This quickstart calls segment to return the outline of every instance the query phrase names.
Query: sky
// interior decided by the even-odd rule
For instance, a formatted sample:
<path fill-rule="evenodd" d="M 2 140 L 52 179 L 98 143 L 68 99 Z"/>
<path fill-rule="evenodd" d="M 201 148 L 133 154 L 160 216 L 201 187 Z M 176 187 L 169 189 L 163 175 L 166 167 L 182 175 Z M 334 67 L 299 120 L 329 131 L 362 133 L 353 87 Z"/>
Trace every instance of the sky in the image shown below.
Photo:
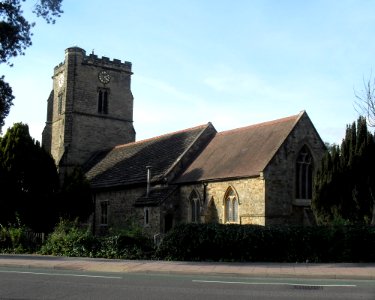
<path fill-rule="evenodd" d="M 40 141 L 46 119 L 47 99 L 52 88 L 53 68 L 64 60 L 65 49 L 74 46 L 82 47 L 89 55 L 93 50 L 96 55 L 131 62 L 133 73 L 131 87 L 134 98 L 134 124 L 137 140 L 148 138 L 212 122 L 217 131 L 232 129 L 298 114 L 302 110 L 306 111 L 324 142 L 340 144 L 344 136 L 346 126 L 357 120 L 359 115 L 354 106 L 355 94 L 363 93 L 365 81 L 373 80 L 375 61 L 375 0 L 311 0 L 307 1 L 273 0 L 63 0 L 63 13 L 53 26 L 31 14 L 34 0 L 27 0 L 24 6 L 25 18 L 37 22 L 33 30 L 33 45 L 26 50 L 25 55 L 11 60 L 14 66 L 0 65 L 0 73 L 12 87 L 16 98 L 3 128 L 3 133 L 16 122 L 28 123 L 32 137 Z"/>

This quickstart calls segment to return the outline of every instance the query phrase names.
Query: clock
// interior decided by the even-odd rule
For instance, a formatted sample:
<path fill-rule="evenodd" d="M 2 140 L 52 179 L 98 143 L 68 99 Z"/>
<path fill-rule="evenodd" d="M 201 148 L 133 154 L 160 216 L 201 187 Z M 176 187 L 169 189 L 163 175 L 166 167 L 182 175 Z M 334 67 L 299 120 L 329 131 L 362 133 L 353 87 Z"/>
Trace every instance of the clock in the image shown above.
<path fill-rule="evenodd" d="M 106 71 L 100 71 L 98 75 L 98 77 L 99 81 L 103 83 L 104 84 L 105 84 L 109 83 L 111 78 L 110 74 Z"/>
<path fill-rule="evenodd" d="M 58 78 L 57 81 L 59 89 L 60 88 L 63 86 L 64 82 L 64 75 L 65 74 L 61 73 Z"/>

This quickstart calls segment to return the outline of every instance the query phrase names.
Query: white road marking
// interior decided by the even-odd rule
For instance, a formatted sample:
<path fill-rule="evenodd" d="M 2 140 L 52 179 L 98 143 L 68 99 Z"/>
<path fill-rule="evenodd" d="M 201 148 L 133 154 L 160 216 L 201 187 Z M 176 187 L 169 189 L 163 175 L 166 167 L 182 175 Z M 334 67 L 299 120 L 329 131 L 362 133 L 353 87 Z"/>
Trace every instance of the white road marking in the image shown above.
<path fill-rule="evenodd" d="M 313 284 L 300 284 L 277 282 L 250 282 L 230 281 L 220 281 L 200 280 L 192 280 L 192 282 L 203 283 L 213 283 L 228 284 L 232 284 L 253 285 L 280 285 L 293 286 L 314 287 L 357 287 L 357 285 L 343 284 L 319 284 L 321 285 Z"/>
<path fill-rule="evenodd" d="M 57 276 L 64 276 L 77 277 L 96 278 L 115 279 L 122 279 L 122 277 L 116 276 L 112 276 L 92 275 L 79 274 L 61 273 L 50 273 L 40 272 L 20 271 L 6 271 L 0 270 L 0 273 L 6 273 L 25 274 L 38 275 Z"/>

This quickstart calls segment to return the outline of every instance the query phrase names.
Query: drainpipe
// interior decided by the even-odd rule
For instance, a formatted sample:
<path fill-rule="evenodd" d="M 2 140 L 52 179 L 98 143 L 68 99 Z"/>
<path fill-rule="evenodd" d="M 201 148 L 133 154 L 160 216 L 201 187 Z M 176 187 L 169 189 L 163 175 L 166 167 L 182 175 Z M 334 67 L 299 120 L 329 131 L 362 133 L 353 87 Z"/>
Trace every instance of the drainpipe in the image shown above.
<path fill-rule="evenodd" d="M 148 197 L 150 192 L 150 188 L 151 172 L 151 166 L 146 166 L 147 174 L 147 184 L 146 197 Z"/>
<path fill-rule="evenodd" d="M 203 184 L 203 203 L 206 204 L 207 197 L 206 194 L 207 188 L 207 184 L 205 181 Z"/>
<path fill-rule="evenodd" d="M 93 193 L 92 197 L 94 209 L 93 214 L 92 234 L 95 235 L 96 235 L 96 208 L 97 210 L 96 203 L 96 193 Z"/>

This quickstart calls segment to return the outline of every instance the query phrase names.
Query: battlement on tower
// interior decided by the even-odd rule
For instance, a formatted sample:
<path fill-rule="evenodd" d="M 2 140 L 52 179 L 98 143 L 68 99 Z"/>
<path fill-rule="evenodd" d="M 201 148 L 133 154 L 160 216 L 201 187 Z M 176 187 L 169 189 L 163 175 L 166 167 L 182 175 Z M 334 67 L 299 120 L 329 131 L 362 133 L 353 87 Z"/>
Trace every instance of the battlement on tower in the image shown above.
<path fill-rule="evenodd" d="M 132 63 L 127 61 L 122 62 L 121 60 L 117 59 L 112 60 L 109 58 L 104 56 L 100 57 L 93 53 L 86 55 L 86 51 L 84 49 L 77 47 L 70 47 L 65 50 L 65 56 L 75 55 L 77 57 L 77 61 L 80 60 L 82 64 L 101 66 L 108 69 L 114 69 L 127 72 L 132 74 L 131 70 L 132 68 Z M 66 63 L 62 62 L 54 68 L 56 72 L 60 68 Z"/>

